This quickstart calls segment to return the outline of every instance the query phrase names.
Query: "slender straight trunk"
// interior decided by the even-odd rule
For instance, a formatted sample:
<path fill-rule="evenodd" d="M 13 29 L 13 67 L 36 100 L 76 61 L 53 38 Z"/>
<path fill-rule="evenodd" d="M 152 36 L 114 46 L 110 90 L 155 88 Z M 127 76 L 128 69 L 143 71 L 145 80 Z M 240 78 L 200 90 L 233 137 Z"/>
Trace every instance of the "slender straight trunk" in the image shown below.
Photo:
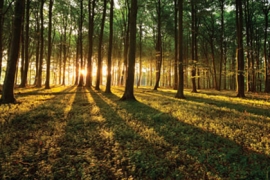
<path fill-rule="evenodd" d="M 65 23 L 64 28 L 63 43 L 62 42 L 63 57 L 63 76 L 62 85 L 66 85 L 66 72 L 67 56 L 67 20 L 65 20 L 64 23 Z"/>
<path fill-rule="evenodd" d="M 15 3 L 15 14 L 13 19 L 12 36 L 11 42 L 8 54 L 7 68 L 5 77 L 4 82 L 2 95 L 1 99 L 1 103 L 15 103 L 16 101 L 15 97 L 14 96 L 14 85 L 16 69 L 17 63 L 19 58 L 20 46 L 21 32 L 22 28 L 21 28 L 23 21 L 23 16 L 24 10 L 25 0 L 16 0 Z"/>
<path fill-rule="evenodd" d="M 127 13 L 127 18 L 124 17 L 124 13 L 122 14 L 124 23 L 124 29 L 125 29 L 123 33 L 124 38 L 123 42 L 124 40 L 124 49 L 123 53 L 124 59 L 124 64 L 122 69 L 121 80 L 121 85 L 124 85 L 126 78 L 127 73 L 128 59 L 129 44 L 129 40 L 130 34 L 129 35 L 130 29 L 130 22 L 129 24 L 130 18 L 130 10 L 129 6 L 128 1 L 126 1 Z"/>
<path fill-rule="evenodd" d="M 22 28 L 21 31 L 22 32 L 21 35 L 21 58 L 20 57 L 21 61 L 20 74 L 20 87 L 24 87 L 22 85 L 24 70 L 25 62 L 25 39 L 24 24 L 24 17 L 23 15 L 23 20 L 21 28 Z M 25 14 L 25 13 L 26 12 L 22 13 Z"/>
<path fill-rule="evenodd" d="M 140 51 L 139 56 L 139 75 L 137 83 L 137 88 L 141 85 L 142 71 L 142 26 L 140 23 L 139 29 L 140 27 L 139 32 L 140 30 L 139 45 L 139 53 Z"/>
<path fill-rule="evenodd" d="M 156 80 L 154 88 L 154 90 L 157 90 L 159 86 L 161 73 L 162 59 L 162 47 L 161 30 L 161 0 L 158 0 L 157 11 L 157 19 L 158 21 L 157 26 L 158 30 L 156 46 L 156 76 Z"/>
<path fill-rule="evenodd" d="M 35 58 L 36 56 L 35 61 L 36 61 L 35 64 L 35 80 L 33 84 L 37 86 L 38 77 L 39 61 L 40 45 L 40 27 L 38 15 L 38 11 L 35 17 L 36 23 L 36 34 L 35 39 L 36 37 L 36 43 Z"/>
<path fill-rule="evenodd" d="M 184 41 L 183 34 L 183 0 L 178 0 L 178 8 L 179 12 L 178 29 L 179 30 L 178 37 L 178 44 L 179 52 L 178 56 L 179 62 L 179 77 L 178 88 L 177 93 L 175 97 L 178 98 L 183 99 L 185 98 L 184 93 L 184 76 L 183 65 L 184 59 L 183 48 L 184 44 L 183 39 Z"/>
<path fill-rule="evenodd" d="M 221 18 L 221 26 L 220 41 L 221 54 L 220 57 L 219 78 L 219 84 L 217 90 L 219 90 L 220 92 L 222 85 L 222 73 L 224 58 L 224 45 L 223 47 L 224 43 L 224 0 L 221 0 L 220 2 Z"/>
<path fill-rule="evenodd" d="M 113 38 L 113 18 L 114 12 L 113 14 L 114 4 L 114 0 L 110 0 L 110 31 L 109 40 L 108 57 L 108 62 L 107 77 L 106 88 L 105 92 L 107 93 L 111 93 L 111 72 L 112 66 L 111 68 L 112 64 L 112 54 Z"/>
<path fill-rule="evenodd" d="M 41 87 L 42 85 L 42 70 L 43 62 L 44 42 L 44 17 L 43 12 L 45 0 L 41 0 L 40 11 L 40 24 L 41 22 L 40 27 L 40 52 L 39 65 L 38 72 L 37 87 Z"/>
<path fill-rule="evenodd" d="M 243 18 L 242 1 L 240 0 L 236 0 L 236 17 L 237 23 L 236 21 L 237 27 L 237 57 L 238 71 L 237 80 L 238 86 L 237 97 L 245 97 L 244 90 L 244 60 L 243 41 Z"/>
<path fill-rule="evenodd" d="M 1 81 L 2 67 L 3 51 L 3 25 L 4 17 L 3 10 L 4 4 L 4 0 L 0 0 L 0 79 Z"/>
<path fill-rule="evenodd" d="M 177 35 L 178 31 L 177 24 L 178 24 L 177 13 L 178 13 L 177 0 L 174 0 L 175 11 L 174 14 L 175 12 L 174 19 L 174 38 L 175 36 L 174 41 L 175 39 L 174 44 L 175 50 L 174 54 L 175 52 L 174 63 L 174 82 L 173 89 L 176 90 L 178 89 L 178 33 Z"/>
<path fill-rule="evenodd" d="M 269 60 L 268 61 L 267 50 L 267 41 L 268 31 L 267 33 L 268 25 L 268 21 L 269 7 L 265 7 L 263 11 L 264 13 L 265 24 L 264 31 L 264 47 L 263 45 L 264 49 L 263 51 L 264 53 L 264 59 L 265 75 L 265 89 L 264 91 L 268 93 L 270 92 L 270 82 L 269 84 L 270 78 L 270 71 L 269 67 L 270 62 L 268 62 Z"/>
<path fill-rule="evenodd" d="M 59 57 L 58 55 L 59 59 L 58 57 L 59 61 L 59 75 L 58 78 L 59 76 L 58 82 L 59 80 L 59 84 L 63 84 L 61 83 L 62 75 L 62 38 L 63 40 L 62 36 L 64 35 L 60 34 L 60 38 L 59 53 Z"/>
<path fill-rule="evenodd" d="M 97 72 L 96 77 L 96 84 L 95 88 L 96 90 L 100 90 L 100 83 L 102 76 L 101 78 L 102 66 L 102 48 L 103 40 L 104 28 L 106 13 L 106 8 L 107 0 L 103 0 L 104 2 L 103 16 L 102 17 L 100 33 L 99 39 L 98 54 Z"/>
<path fill-rule="evenodd" d="M 79 77 L 79 56 L 80 48 L 79 37 L 79 33 L 76 41 L 76 63 L 75 61 L 76 67 L 75 77 L 75 81 L 74 85 L 78 85 Z"/>
<path fill-rule="evenodd" d="M 50 88 L 50 69 L 51 59 L 52 43 L 52 14 L 53 0 L 50 0 L 49 5 L 49 18 L 48 35 L 48 53 L 47 62 L 46 77 L 45 88 L 48 89 Z"/>
<path fill-rule="evenodd" d="M 192 64 L 193 64 L 191 72 L 192 84 L 192 92 L 197 92 L 196 81 L 196 65 L 197 61 L 196 52 L 196 32 L 197 34 L 196 29 L 196 9 L 194 0 L 192 0 L 191 9 L 192 7 L 191 11 L 192 15 L 192 43 L 191 48 L 192 62 L 193 60 Z"/>
<path fill-rule="evenodd" d="M 92 2 L 89 0 L 88 1 L 88 18 L 89 22 L 88 29 L 88 42 L 89 44 L 88 49 L 88 53 L 87 70 L 86 85 L 87 87 L 91 87 L 92 85 L 92 63 L 93 45 L 93 38 L 94 26 L 94 22 L 95 10 L 96 0 L 93 0 Z"/>
<path fill-rule="evenodd" d="M 136 100 L 135 96 L 134 95 L 134 78 L 135 66 L 136 48 L 136 30 L 137 12 L 137 8 L 138 8 L 137 4 L 137 0 L 132 0 L 131 3 L 130 30 L 130 37 L 129 41 L 130 46 L 129 55 L 128 68 L 128 72 L 126 82 L 125 90 L 123 95 L 120 100 Z"/>
<path fill-rule="evenodd" d="M 21 87 L 25 87 L 27 83 L 27 78 L 29 66 L 29 35 L 30 13 L 30 2 L 31 2 L 30 0 L 26 0 L 26 10 L 25 27 L 25 42 L 24 59 L 25 63 L 24 64 L 24 70 L 22 76 L 22 78 Z"/>
<path fill-rule="evenodd" d="M 80 15 L 80 19 L 79 32 L 79 36 L 80 52 L 80 68 L 81 72 L 79 78 L 79 82 L 78 86 L 81 87 L 82 87 L 84 83 L 83 80 L 83 74 L 82 72 L 84 68 L 83 59 L 83 36 L 82 38 L 83 34 L 82 32 L 83 20 L 83 0 L 81 0 L 80 6 L 81 4 L 80 11 L 81 9 Z"/>

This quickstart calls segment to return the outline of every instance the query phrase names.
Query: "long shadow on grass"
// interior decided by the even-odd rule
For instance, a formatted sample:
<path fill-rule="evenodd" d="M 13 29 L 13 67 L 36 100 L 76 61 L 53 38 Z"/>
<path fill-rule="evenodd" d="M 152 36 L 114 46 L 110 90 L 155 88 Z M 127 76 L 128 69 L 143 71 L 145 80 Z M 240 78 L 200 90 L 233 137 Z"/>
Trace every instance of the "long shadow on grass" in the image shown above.
<path fill-rule="evenodd" d="M 108 156 L 112 157 L 114 156 L 110 146 L 111 143 L 109 139 L 103 138 L 99 131 L 104 125 L 103 119 L 97 109 L 96 113 L 91 111 L 97 108 L 88 91 L 83 87 L 78 87 L 76 91 L 75 98 L 72 104 L 72 106 L 68 114 L 64 135 L 58 142 L 58 146 L 61 150 L 56 154 L 55 161 L 52 166 L 53 179 L 115 179 L 114 173 L 110 163 L 108 160 Z"/>
<path fill-rule="evenodd" d="M 195 163 L 193 159 L 188 157 L 177 157 L 173 160 L 171 156 L 179 156 L 175 154 L 170 156 L 172 151 L 174 151 L 174 147 L 168 146 L 164 140 L 160 137 L 156 137 L 160 142 L 154 139 L 144 137 L 147 136 L 154 136 L 155 133 L 152 128 L 147 126 L 141 127 L 137 120 L 133 121 L 128 114 L 123 116 L 125 108 L 110 104 L 105 100 L 105 96 L 110 99 L 115 100 L 114 95 L 104 95 L 104 94 L 90 89 L 90 92 L 97 106 L 100 107 L 100 112 L 106 120 L 105 127 L 109 129 L 113 132 L 113 138 L 115 142 L 111 148 L 116 149 L 110 158 L 113 159 L 111 163 L 116 165 L 116 169 L 120 170 L 121 174 L 118 178 L 127 178 L 131 177 L 135 179 L 164 179 L 168 178 L 175 179 L 183 179 L 185 176 L 186 163 L 189 162 Z M 195 171 L 199 170 L 195 167 L 192 166 L 188 169 Z M 133 105 L 137 106 L 137 103 L 129 102 Z M 190 175 L 190 177 L 197 177 L 195 175 Z M 118 113 L 122 114 L 121 117 Z"/>
<path fill-rule="evenodd" d="M 212 98 L 201 97 L 197 97 L 188 95 L 184 95 L 188 98 L 185 100 L 195 102 L 209 104 L 209 108 L 212 106 L 216 107 L 223 108 L 223 107 L 238 111 L 239 112 L 246 112 L 251 113 L 255 115 L 259 115 L 263 116 L 270 117 L 270 111 L 267 109 L 256 107 L 255 107 L 250 104 L 245 104 L 247 105 L 240 104 L 234 101 L 233 100 L 233 98 L 237 98 L 235 97 L 230 97 L 232 100 L 233 101 L 228 102 L 228 101 L 217 100 Z M 175 94 L 171 92 L 166 92 L 160 91 L 162 92 L 157 92 L 151 91 L 150 94 L 154 94 L 158 96 L 163 96 L 164 98 L 164 95 L 172 98 L 173 96 L 174 98 Z"/>
<path fill-rule="evenodd" d="M 151 128 L 167 141 L 171 147 L 175 147 L 176 154 L 182 154 L 183 150 L 189 156 L 194 158 L 197 162 L 197 164 L 191 164 L 187 163 L 186 166 L 192 169 L 188 172 L 191 178 L 194 173 L 191 166 L 199 166 L 197 178 L 207 178 L 207 176 L 218 177 L 224 179 L 264 179 L 269 176 L 270 160 L 269 156 L 261 154 L 245 149 L 241 146 L 230 140 L 187 124 L 180 121 L 168 114 L 162 113 L 159 111 L 139 102 L 119 102 L 119 106 L 125 110 L 140 122 Z M 104 94 L 104 96 L 113 100 L 120 98 Z M 167 149 L 160 149 L 160 151 L 165 153 Z M 180 166 L 177 162 L 176 160 L 176 165 Z M 181 157 L 185 160 L 185 158 Z"/>
<path fill-rule="evenodd" d="M 59 117 L 60 119 L 63 115 L 63 108 L 55 109 L 55 104 L 59 103 L 61 99 L 64 99 L 64 96 L 58 95 L 46 102 L 42 103 L 36 107 L 28 111 L 23 113 L 16 116 L 12 119 L 8 123 L 1 127 L 1 131 L 0 135 L 1 139 L 0 158 L 1 165 L 0 166 L 0 179 L 35 179 L 46 178 L 38 170 L 42 162 L 47 162 L 48 158 L 48 149 L 46 149 L 47 144 L 42 140 L 47 139 L 53 134 L 52 130 L 55 122 L 52 121 L 52 116 L 55 118 Z M 64 93 L 69 91 L 74 87 L 70 87 L 61 91 Z M 23 101 L 20 105 L 21 106 L 25 105 Z"/>

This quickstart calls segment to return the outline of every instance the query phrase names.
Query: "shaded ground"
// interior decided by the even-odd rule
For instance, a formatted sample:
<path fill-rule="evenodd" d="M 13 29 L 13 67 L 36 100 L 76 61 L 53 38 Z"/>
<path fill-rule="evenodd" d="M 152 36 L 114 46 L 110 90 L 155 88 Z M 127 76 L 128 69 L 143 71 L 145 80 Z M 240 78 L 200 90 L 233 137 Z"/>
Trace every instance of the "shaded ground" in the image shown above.
<path fill-rule="evenodd" d="M 270 113 L 269 109 L 270 105 L 268 97 L 264 95 L 258 95 L 242 100 L 231 96 L 229 92 L 220 95 L 206 91 L 196 94 L 185 92 L 187 100 L 174 99 L 175 92 L 170 90 L 158 91 L 152 91 L 148 89 L 136 89 L 136 97 L 139 102 L 123 102 L 118 100 L 123 92 L 123 88 L 113 88 L 113 94 L 107 94 L 92 89 L 72 87 L 55 87 L 50 90 L 30 88 L 16 90 L 18 99 L 22 104 L 0 105 L 0 179 L 267 179 L 270 175 Z"/>

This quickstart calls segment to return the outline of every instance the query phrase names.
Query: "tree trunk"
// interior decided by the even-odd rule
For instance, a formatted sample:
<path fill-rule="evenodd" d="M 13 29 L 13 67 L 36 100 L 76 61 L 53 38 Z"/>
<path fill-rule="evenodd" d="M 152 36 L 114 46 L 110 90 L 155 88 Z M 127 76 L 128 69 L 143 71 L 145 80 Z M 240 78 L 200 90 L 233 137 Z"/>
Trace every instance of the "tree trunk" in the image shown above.
<path fill-rule="evenodd" d="M 111 1 L 110 4 L 110 26 L 109 24 L 110 28 L 109 40 L 108 57 L 108 62 L 107 77 L 106 88 L 105 92 L 107 93 L 111 93 L 111 71 L 112 67 L 111 69 L 112 63 L 112 54 L 113 38 L 113 18 L 114 12 L 113 14 L 114 10 L 113 12 L 114 6 L 114 0 L 109 0 Z"/>
<path fill-rule="evenodd" d="M 243 15 L 242 4 L 242 0 L 236 0 L 236 11 L 237 37 L 237 54 L 238 72 L 237 78 L 238 88 L 237 97 L 245 97 L 244 88 L 244 60 L 243 41 Z"/>
<path fill-rule="evenodd" d="M 83 80 L 83 74 L 82 72 L 84 68 L 83 59 L 83 36 L 82 38 L 83 34 L 82 30 L 83 22 L 83 0 L 81 0 L 80 7 L 81 5 L 80 10 L 81 10 L 80 17 L 79 33 L 79 37 L 80 51 L 80 70 L 81 70 L 79 78 L 79 82 L 78 86 L 81 87 L 82 87 L 84 83 Z"/>
<path fill-rule="evenodd" d="M 178 13 L 177 0 L 174 0 L 175 13 L 174 18 L 174 26 L 175 24 L 174 30 L 174 34 L 175 32 L 174 37 L 175 37 L 174 40 L 175 40 L 174 43 L 175 50 L 174 54 L 175 52 L 174 63 L 174 82 L 173 89 L 176 90 L 178 89 L 178 37 L 177 33 L 178 33 L 177 23 L 178 25 L 177 20 L 178 22 L 177 16 L 178 18 L 177 13 Z"/>
<path fill-rule="evenodd" d="M 221 54 L 220 57 L 219 78 L 219 84 L 217 90 L 219 90 L 220 92 L 222 85 L 222 73 L 224 58 L 224 0 L 220 0 L 220 4 L 221 16 L 221 26 L 220 41 Z"/>
<path fill-rule="evenodd" d="M 49 18 L 48 35 L 48 54 L 47 61 L 46 78 L 45 87 L 46 89 L 50 89 L 50 69 L 51 59 L 52 43 L 52 14 L 53 0 L 50 0 L 49 5 Z"/>
<path fill-rule="evenodd" d="M 137 83 L 137 88 L 141 85 L 142 71 L 142 24 L 140 24 L 139 29 L 140 27 L 140 31 L 139 44 L 139 48 L 140 52 L 139 55 L 140 53 L 139 58 L 139 75 Z"/>
<path fill-rule="evenodd" d="M 99 39 L 98 54 L 97 72 L 96 77 L 96 83 L 95 90 L 100 90 L 100 83 L 102 76 L 101 78 L 102 66 L 102 46 L 103 40 L 104 28 L 106 13 L 106 8 L 107 0 L 103 0 L 104 2 L 103 16 L 102 17 L 100 33 Z"/>
<path fill-rule="evenodd" d="M 39 74 L 38 76 L 39 72 L 39 64 L 40 60 L 39 62 L 40 55 L 39 57 L 40 51 L 40 27 L 38 15 L 38 11 L 35 18 L 36 22 L 36 38 L 35 36 L 36 40 L 36 52 L 35 57 L 36 55 L 35 71 L 36 75 L 35 73 L 35 78 L 34 85 L 38 86 L 37 85 L 38 78 Z"/>
<path fill-rule="evenodd" d="M 130 33 L 129 35 L 130 29 L 130 10 L 129 6 L 128 1 L 126 1 L 127 13 L 127 19 L 125 19 L 124 14 L 123 12 L 123 22 L 124 30 L 123 34 L 124 38 L 124 50 L 123 54 L 124 58 L 124 64 L 122 69 L 121 80 L 121 85 L 124 85 L 126 78 L 127 73 L 128 59 L 128 54 L 129 46 L 130 45 L 129 42 Z"/>
<path fill-rule="evenodd" d="M 265 74 L 265 92 L 268 93 L 270 92 L 270 70 L 269 68 L 270 64 L 267 54 L 267 37 L 268 31 L 267 33 L 268 25 L 268 16 L 270 8 L 269 7 L 265 5 L 264 10 L 263 8 L 265 22 L 264 33 L 264 58 Z"/>
<path fill-rule="evenodd" d="M 89 44 L 88 49 L 88 53 L 87 70 L 86 85 L 87 87 L 91 87 L 92 85 L 92 64 L 93 46 L 93 39 L 94 25 L 94 21 L 95 11 L 96 0 L 93 0 L 91 5 L 91 1 L 89 0 L 88 1 L 88 10 L 89 12 L 88 17 L 89 21 L 88 32 L 88 42 Z"/>
<path fill-rule="evenodd" d="M 76 66 L 75 81 L 74 85 L 78 85 L 79 77 L 79 54 L 80 50 L 79 37 L 79 33 L 76 41 L 76 63 L 75 61 Z M 64 71 L 63 73 L 65 73 Z"/>
<path fill-rule="evenodd" d="M 43 61 L 44 41 L 44 35 L 43 37 L 44 31 L 44 17 L 43 12 L 45 0 L 41 0 L 40 11 L 40 24 L 41 22 L 40 27 L 40 50 L 39 67 L 38 72 L 37 87 L 41 87 L 42 85 L 42 71 Z"/>
<path fill-rule="evenodd" d="M 4 18 L 3 11 L 4 4 L 4 0 L 0 0 L 0 78 L 1 80 L 2 71 L 2 67 L 3 51 L 3 22 Z"/>
<path fill-rule="evenodd" d="M 162 47 L 161 30 L 161 0 L 158 0 L 157 11 L 157 25 L 158 30 L 156 46 L 156 76 L 156 80 L 154 88 L 154 90 L 157 90 L 159 86 L 161 73 L 162 59 Z"/>
<path fill-rule="evenodd" d="M 15 97 L 14 96 L 14 83 L 16 70 L 16 66 L 18 61 L 20 48 L 20 42 L 21 32 L 22 28 L 21 27 L 23 20 L 23 16 L 25 0 L 16 0 L 15 5 L 15 15 L 13 21 L 12 34 L 12 38 L 9 51 L 8 57 L 7 68 L 5 77 L 4 82 L 2 95 L 1 99 L 1 103 L 15 103 L 16 101 Z"/>
<path fill-rule="evenodd" d="M 24 61 L 25 61 L 24 66 L 24 70 L 22 76 L 21 88 L 22 87 L 26 87 L 27 81 L 27 77 L 29 66 L 29 34 L 30 18 L 30 2 L 31 2 L 30 0 L 26 0 L 26 11 L 25 28 L 25 45 L 24 49 L 25 47 L 24 54 L 25 52 Z"/>
<path fill-rule="evenodd" d="M 179 69 L 179 77 L 178 88 L 177 93 L 175 97 L 178 98 L 183 99 L 185 98 L 184 93 L 184 79 L 183 64 L 184 60 L 183 49 L 183 43 L 184 45 L 183 39 L 184 41 L 183 34 L 183 0 L 178 0 L 178 8 L 179 12 L 178 29 L 179 30 L 178 37 L 178 49 Z"/>
<path fill-rule="evenodd" d="M 62 85 L 66 85 L 66 72 L 67 56 L 67 19 L 65 19 L 64 22 L 64 29 L 63 42 L 61 43 L 63 52 L 63 74 Z"/>
<path fill-rule="evenodd" d="M 191 47 L 192 63 L 192 65 L 193 63 L 191 72 L 192 84 L 192 92 L 197 92 L 196 83 L 196 75 L 197 53 L 197 44 L 196 46 L 197 40 L 197 35 L 196 28 L 197 21 L 196 12 L 196 8 L 194 0 L 191 1 L 192 11 L 191 9 L 192 17 L 192 43 Z"/>
<path fill-rule="evenodd" d="M 130 46 L 129 55 L 128 67 L 128 71 L 125 89 L 124 93 L 120 100 L 136 100 L 135 96 L 134 95 L 134 77 L 136 50 L 136 29 L 137 11 L 137 0 L 132 0 L 131 3 L 131 7 L 130 26 L 130 37 L 129 41 Z"/>

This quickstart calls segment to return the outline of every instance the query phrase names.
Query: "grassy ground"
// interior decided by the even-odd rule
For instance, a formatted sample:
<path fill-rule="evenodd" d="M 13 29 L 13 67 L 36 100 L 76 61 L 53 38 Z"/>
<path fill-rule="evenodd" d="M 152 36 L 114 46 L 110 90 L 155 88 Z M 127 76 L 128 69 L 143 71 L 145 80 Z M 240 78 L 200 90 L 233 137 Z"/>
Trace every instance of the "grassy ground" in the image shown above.
<path fill-rule="evenodd" d="M 112 88 L 112 94 L 106 94 L 101 91 L 86 88 L 68 87 L 55 87 L 49 90 L 32 88 L 24 89 L 16 89 L 16 98 L 22 104 L 0 105 L 0 179 L 253 179 L 269 179 L 270 173 L 270 96 L 265 94 L 247 94 L 248 98 L 242 99 L 234 97 L 236 92 L 222 91 L 224 92 L 204 91 L 197 93 L 185 92 L 187 99 L 183 100 L 174 99 L 175 91 L 165 89 L 158 91 L 154 91 L 144 88 L 135 89 L 135 94 L 138 102 L 124 102 L 119 100 L 123 92 L 123 88 Z"/>

